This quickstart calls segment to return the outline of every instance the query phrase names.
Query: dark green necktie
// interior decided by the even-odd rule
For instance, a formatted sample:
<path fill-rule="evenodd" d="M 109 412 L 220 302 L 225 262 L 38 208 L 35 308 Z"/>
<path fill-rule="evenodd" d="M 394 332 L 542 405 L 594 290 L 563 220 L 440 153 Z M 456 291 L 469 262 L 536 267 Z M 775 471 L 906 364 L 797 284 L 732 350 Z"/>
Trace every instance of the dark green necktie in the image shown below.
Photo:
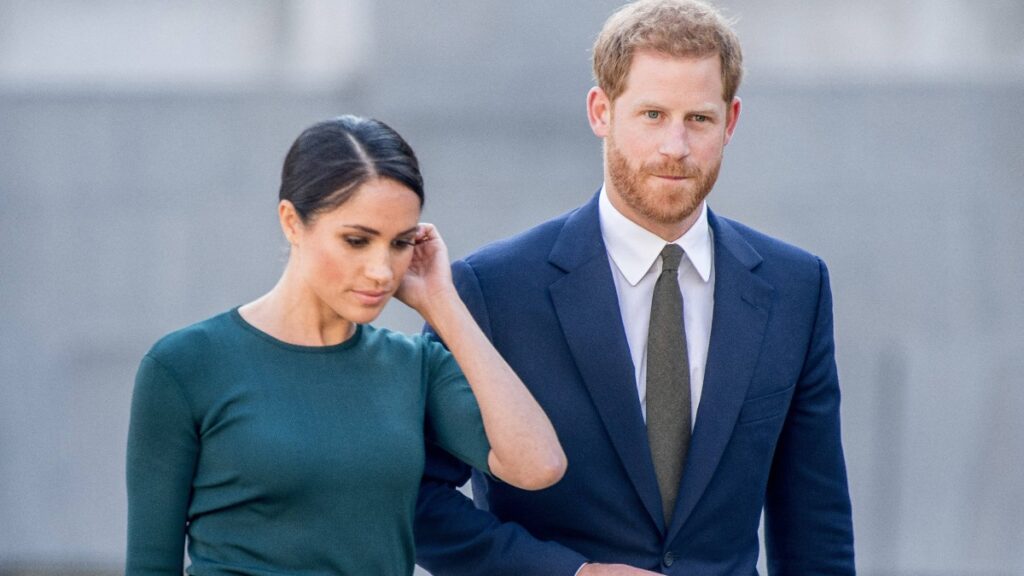
<path fill-rule="evenodd" d="M 666 527 L 671 520 L 690 439 L 691 410 L 688 357 L 683 319 L 683 302 L 678 281 L 678 268 L 684 252 L 677 244 L 667 244 L 661 252 L 662 271 L 656 282 L 653 294 L 647 348 L 646 398 L 647 429 L 652 458 L 661 496 Z"/>

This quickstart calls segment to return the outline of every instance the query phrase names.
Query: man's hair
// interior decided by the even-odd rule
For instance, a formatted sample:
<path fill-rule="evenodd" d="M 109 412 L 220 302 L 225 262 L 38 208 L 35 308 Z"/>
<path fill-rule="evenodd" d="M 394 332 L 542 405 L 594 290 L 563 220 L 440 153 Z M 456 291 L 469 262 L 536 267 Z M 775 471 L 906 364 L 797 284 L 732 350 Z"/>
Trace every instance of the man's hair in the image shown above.
<path fill-rule="evenodd" d="M 742 78 L 742 54 L 739 41 L 729 22 L 713 7 L 699 0 L 640 0 L 625 5 L 608 18 L 594 45 L 593 52 L 593 70 L 597 84 L 613 102 L 624 91 L 634 52 L 641 50 L 650 50 L 674 57 L 704 57 L 716 55 L 720 57 L 724 100 L 728 103 L 734 98 Z"/>

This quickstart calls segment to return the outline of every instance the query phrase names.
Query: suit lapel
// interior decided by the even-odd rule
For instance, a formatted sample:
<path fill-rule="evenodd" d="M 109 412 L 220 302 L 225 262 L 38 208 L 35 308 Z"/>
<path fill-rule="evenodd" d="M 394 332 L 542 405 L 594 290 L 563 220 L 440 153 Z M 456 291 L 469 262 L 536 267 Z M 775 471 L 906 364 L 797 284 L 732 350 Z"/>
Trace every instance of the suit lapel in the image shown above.
<path fill-rule="evenodd" d="M 659 495 L 635 382 L 635 372 L 622 324 L 622 320 L 609 262 L 600 231 L 597 195 L 591 201 L 569 216 L 548 260 L 565 271 L 565 275 L 548 287 L 554 307 L 570 350 L 593 402 L 631 481 L 655 524 L 664 529 Z"/>
<path fill-rule="evenodd" d="M 774 295 L 774 289 L 752 272 L 761 261 L 761 257 L 736 231 L 732 226 L 709 211 L 709 223 L 714 234 L 715 282 L 713 320 L 702 394 L 680 490 L 667 541 L 675 537 L 706 489 L 730 438 L 755 370 Z"/>

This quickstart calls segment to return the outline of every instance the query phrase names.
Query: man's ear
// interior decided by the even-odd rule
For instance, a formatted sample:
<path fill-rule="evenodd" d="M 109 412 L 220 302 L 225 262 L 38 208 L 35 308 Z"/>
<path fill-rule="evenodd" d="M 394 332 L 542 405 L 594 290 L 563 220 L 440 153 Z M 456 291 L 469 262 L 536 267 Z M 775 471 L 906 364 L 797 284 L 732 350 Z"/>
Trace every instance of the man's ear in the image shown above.
<path fill-rule="evenodd" d="M 735 97 L 729 107 L 727 115 L 727 120 L 725 136 L 725 144 L 728 144 L 736 128 L 740 114 L 741 108 L 741 101 L 739 97 Z"/>
<path fill-rule="evenodd" d="M 611 110 L 612 103 L 605 92 L 599 87 L 594 86 L 588 93 L 587 98 L 587 110 L 589 123 L 595 135 L 601 138 L 605 138 L 609 133 Z"/>

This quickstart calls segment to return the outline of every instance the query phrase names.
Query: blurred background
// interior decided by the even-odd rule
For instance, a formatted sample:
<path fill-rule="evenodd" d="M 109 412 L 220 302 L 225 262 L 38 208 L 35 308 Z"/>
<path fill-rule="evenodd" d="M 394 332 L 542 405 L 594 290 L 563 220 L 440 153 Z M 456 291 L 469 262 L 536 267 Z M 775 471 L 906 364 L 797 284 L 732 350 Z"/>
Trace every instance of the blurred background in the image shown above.
<path fill-rule="evenodd" d="M 584 109 L 591 41 L 619 0 L 576 2 L 521 1 L 279 0 L 248 1 L 0 0 L 0 576 L 115 574 L 122 569 L 125 539 L 124 450 L 133 375 L 140 357 L 160 335 L 258 297 L 276 282 L 287 253 L 274 216 L 280 163 L 295 135 L 317 120 L 347 112 L 379 117 L 400 131 L 419 153 L 427 182 L 426 219 L 439 225 L 455 258 L 587 201 L 601 183 L 600 142 L 589 132 Z M 747 76 L 742 88 L 743 114 L 710 204 L 714 209 L 819 254 L 832 272 L 846 449 L 852 492 L 859 572 L 869 576 L 1024 575 L 1024 242 L 1019 223 L 1024 221 L 1024 4 L 1019 0 L 721 0 L 744 42 Z M 395 302 L 377 323 L 416 332 L 421 321 Z"/>

